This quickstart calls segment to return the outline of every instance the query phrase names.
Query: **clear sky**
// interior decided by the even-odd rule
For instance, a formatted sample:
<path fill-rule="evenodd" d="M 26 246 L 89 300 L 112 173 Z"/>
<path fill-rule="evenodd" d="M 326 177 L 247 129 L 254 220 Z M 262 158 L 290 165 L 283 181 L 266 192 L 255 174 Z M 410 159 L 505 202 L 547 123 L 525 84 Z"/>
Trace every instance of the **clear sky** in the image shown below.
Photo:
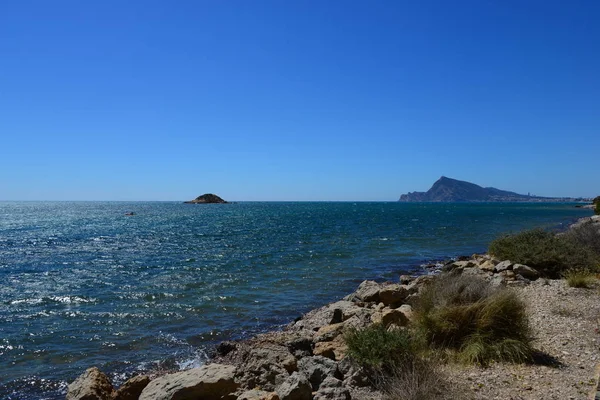
<path fill-rule="evenodd" d="M 228 200 L 397 200 L 402 192 L 427 190 L 441 175 L 507 190 L 546 196 L 594 196 L 600 194 L 600 1 L 497 0 L 449 1 L 265 1 L 261 0 L 219 1 L 52 1 L 0 0 L 0 200 L 186 200 L 211 191 Z"/>

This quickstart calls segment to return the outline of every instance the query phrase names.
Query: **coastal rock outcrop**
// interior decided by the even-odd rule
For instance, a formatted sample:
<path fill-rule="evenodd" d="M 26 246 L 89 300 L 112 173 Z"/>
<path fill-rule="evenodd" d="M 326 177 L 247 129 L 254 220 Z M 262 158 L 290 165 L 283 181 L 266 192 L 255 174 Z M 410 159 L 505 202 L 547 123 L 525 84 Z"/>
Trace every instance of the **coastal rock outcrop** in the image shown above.
<path fill-rule="evenodd" d="M 311 311 L 287 325 L 283 330 L 261 334 L 246 340 L 228 341 L 216 346 L 213 362 L 202 367 L 159 377 L 149 383 L 145 377 L 134 377 L 115 392 L 107 378 L 98 369 L 90 369 L 69 386 L 68 400 L 136 400 L 156 400 L 201 398 L 207 400 L 344 400 L 370 398 L 364 394 L 372 390 L 372 376 L 347 356 L 348 348 L 344 338 L 351 329 L 363 329 L 373 324 L 385 326 L 389 329 L 405 329 L 413 319 L 412 305 L 417 304 L 423 290 L 433 281 L 433 274 L 416 277 L 403 276 L 398 282 L 381 283 L 373 281 L 363 281 L 355 292 L 341 300 Z M 473 275 L 490 282 L 495 286 L 527 287 L 540 274 L 533 268 L 506 260 L 501 261 L 487 254 L 477 254 L 442 264 L 431 264 L 434 274 L 441 268 L 451 274 Z M 82 397 L 85 387 L 93 388 L 93 397 Z"/>
<path fill-rule="evenodd" d="M 236 367 L 231 365 L 209 364 L 198 368 L 196 368 L 177 373 L 164 375 L 150 382 L 144 389 L 138 399 L 143 400 L 190 400 L 200 398 L 204 400 L 218 400 L 222 399 L 233 400 L 238 397 L 233 394 L 238 389 L 239 384 L 235 382 Z"/>
<path fill-rule="evenodd" d="M 68 387 L 68 391 L 66 397 L 67 400 L 111 400 L 112 398 L 114 389 L 108 377 L 97 368 L 93 367 L 88 369 L 73 382 Z"/>
<path fill-rule="evenodd" d="M 229 203 L 220 197 L 216 195 L 211 193 L 207 193 L 200 196 L 199 196 L 193 200 L 183 202 L 186 204 L 224 204 Z"/>

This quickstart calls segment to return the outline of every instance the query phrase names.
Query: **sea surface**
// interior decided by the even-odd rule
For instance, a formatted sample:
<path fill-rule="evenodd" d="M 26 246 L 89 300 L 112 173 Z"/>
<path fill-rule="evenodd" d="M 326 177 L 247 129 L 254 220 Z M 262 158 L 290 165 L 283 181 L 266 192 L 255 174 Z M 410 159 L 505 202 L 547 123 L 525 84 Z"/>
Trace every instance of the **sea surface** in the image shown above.
<path fill-rule="evenodd" d="M 136 372 L 161 369 L 183 369 L 202 364 L 213 345 L 223 340 L 241 338 L 286 324 L 303 313 L 348 294 L 364 279 L 396 280 L 400 273 L 425 273 L 421 264 L 486 250 L 487 244 L 500 234 L 535 227 L 559 229 L 592 212 L 566 204 L 434 204 L 347 202 L 244 202 L 222 205 L 192 205 L 168 202 L 0 202 L 0 399 L 64 399 L 67 384 L 92 365 L 108 373 L 117 385 Z"/>

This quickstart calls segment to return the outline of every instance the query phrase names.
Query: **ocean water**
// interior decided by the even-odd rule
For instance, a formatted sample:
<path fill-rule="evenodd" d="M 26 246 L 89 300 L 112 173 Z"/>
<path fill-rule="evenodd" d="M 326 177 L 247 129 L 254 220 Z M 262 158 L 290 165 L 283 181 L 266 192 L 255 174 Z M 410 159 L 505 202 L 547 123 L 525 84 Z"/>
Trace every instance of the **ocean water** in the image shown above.
<path fill-rule="evenodd" d="M 98 366 L 118 384 L 134 373 L 155 369 L 181 369 L 202 364 L 210 347 L 222 340 L 244 337 L 288 323 L 302 313 L 352 292 L 363 279 L 395 280 L 400 272 L 424 273 L 421 264 L 454 256 L 485 251 L 487 244 L 499 234 L 535 227 L 561 229 L 577 218 L 590 215 L 590 211 L 575 208 L 573 204 L 434 204 L 329 202 L 325 203 L 245 202 L 223 205 L 189 205 L 171 202 L 0 202 L 0 399 L 64 399 L 67 384 L 90 366 Z M 135 216 L 123 215 L 132 210 Z"/>

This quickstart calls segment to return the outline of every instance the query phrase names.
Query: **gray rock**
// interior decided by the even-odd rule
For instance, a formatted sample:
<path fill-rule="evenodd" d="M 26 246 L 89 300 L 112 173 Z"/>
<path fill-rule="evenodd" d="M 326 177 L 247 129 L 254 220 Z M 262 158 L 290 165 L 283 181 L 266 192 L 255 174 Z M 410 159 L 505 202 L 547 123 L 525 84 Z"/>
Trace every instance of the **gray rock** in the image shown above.
<path fill-rule="evenodd" d="M 505 286 L 505 281 L 503 277 L 499 275 L 495 275 L 490 281 L 490 284 L 495 287 Z"/>
<path fill-rule="evenodd" d="M 73 382 L 68 387 L 68 391 L 66 397 L 67 400 L 111 400 L 113 393 L 113 387 L 109 379 L 96 367 L 93 367 L 88 369 L 83 373 Z"/>
<path fill-rule="evenodd" d="M 485 272 L 476 267 L 467 267 L 469 268 L 464 268 L 462 272 L 463 275 L 474 276 L 480 276 L 485 274 Z"/>
<path fill-rule="evenodd" d="M 191 400 L 200 398 L 204 400 L 231 399 L 237 398 L 233 393 L 237 390 L 239 386 L 234 380 L 236 371 L 236 367 L 228 365 L 214 364 L 210 364 L 204 366 L 177 373 L 164 375 L 152 381 L 145 387 L 138 400 Z"/>
<path fill-rule="evenodd" d="M 337 379 L 332 377 L 327 377 L 323 382 L 313 398 L 313 400 L 350 400 L 351 398 L 350 393 L 348 389 L 343 387 L 341 381 Z"/>
<path fill-rule="evenodd" d="M 253 390 L 246 391 L 239 396 L 238 396 L 236 400 L 281 400 L 277 393 L 273 392 L 268 392 L 258 389 L 251 389 Z"/>
<path fill-rule="evenodd" d="M 316 356 L 312 357 L 306 357 L 298 361 L 298 370 L 307 377 L 314 391 L 317 390 L 325 379 L 330 376 L 335 377 L 340 375 L 339 371 L 338 371 L 336 362 L 328 358 L 321 356 Z"/>
<path fill-rule="evenodd" d="M 238 380 L 244 388 L 252 388 L 259 386 L 265 390 L 270 391 L 286 379 L 290 373 L 297 369 L 297 359 L 291 354 L 286 346 L 270 343 L 251 349 L 244 358 L 244 362 L 240 366 L 238 373 Z"/>
<path fill-rule="evenodd" d="M 118 389 L 114 395 L 114 400 L 137 400 L 145 387 L 149 384 L 150 380 L 149 376 L 143 375 L 139 375 L 133 377 L 128 380 Z"/>
<path fill-rule="evenodd" d="M 530 280 L 535 280 L 539 278 L 540 276 L 539 272 L 533 268 L 530 267 L 526 265 L 520 264 L 514 264 L 512 269 L 515 274 L 520 275 Z"/>
<path fill-rule="evenodd" d="M 360 300 L 367 302 L 379 302 L 379 294 L 380 288 L 379 284 L 374 281 L 363 281 L 359 286 L 355 294 Z"/>
<path fill-rule="evenodd" d="M 309 337 L 300 337 L 292 340 L 287 343 L 288 350 L 297 358 L 307 357 L 313 355 L 313 340 Z"/>
<path fill-rule="evenodd" d="M 303 373 L 294 372 L 277 388 L 277 392 L 281 400 L 311 400 L 312 396 L 312 389 L 308 379 Z"/>
<path fill-rule="evenodd" d="M 506 260 L 499 263 L 495 266 L 495 271 L 497 272 L 501 272 L 507 270 L 511 270 L 513 266 L 513 264 L 510 260 Z"/>

